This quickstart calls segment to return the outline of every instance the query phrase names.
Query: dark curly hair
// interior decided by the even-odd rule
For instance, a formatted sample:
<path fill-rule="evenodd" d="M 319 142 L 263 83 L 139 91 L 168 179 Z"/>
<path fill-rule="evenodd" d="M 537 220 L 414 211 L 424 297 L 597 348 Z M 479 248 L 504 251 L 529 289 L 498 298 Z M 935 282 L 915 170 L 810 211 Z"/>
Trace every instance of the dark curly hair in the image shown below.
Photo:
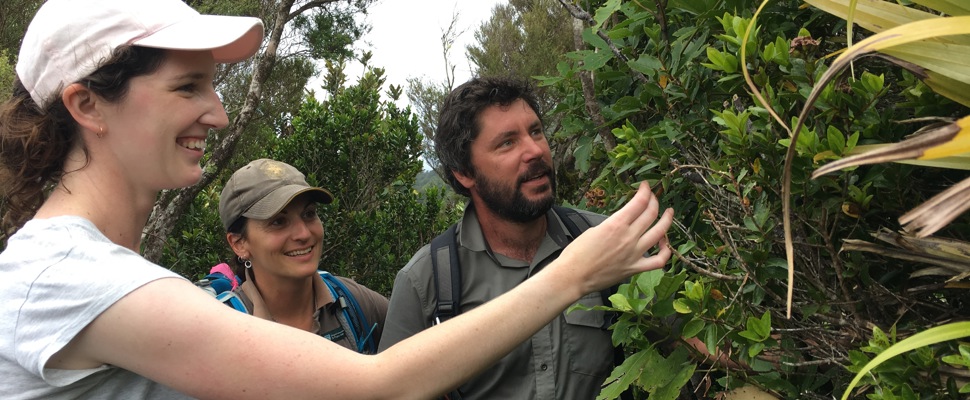
<path fill-rule="evenodd" d="M 87 151 L 79 141 L 78 125 L 59 97 L 43 109 L 34 102 L 21 82 L 17 78 L 12 98 L 0 105 L 0 182 L 2 203 L 5 207 L 0 235 L 13 233 L 32 217 L 45 199 L 45 193 L 57 183 L 64 174 L 63 168 L 66 157 L 74 146 L 80 146 L 87 158 Z M 105 100 L 115 102 L 122 100 L 128 93 L 129 83 L 132 78 L 153 73 L 161 66 L 167 54 L 164 50 L 125 45 L 115 50 L 112 56 L 95 72 L 79 81 Z"/>
<path fill-rule="evenodd" d="M 435 151 L 443 173 L 451 187 L 458 193 L 468 197 L 471 193 L 458 182 L 454 175 L 454 170 L 469 176 L 475 176 L 471 164 L 470 145 L 480 132 L 481 125 L 478 119 L 482 111 L 493 105 L 507 106 L 519 99 L 524 100 L 541 120 L 542 116 L 533 86 L 525 80 L 509 76 L 492 76 L 475 78 L 459 86 L 450 92 L 443 101 L 434 140 Z"/>

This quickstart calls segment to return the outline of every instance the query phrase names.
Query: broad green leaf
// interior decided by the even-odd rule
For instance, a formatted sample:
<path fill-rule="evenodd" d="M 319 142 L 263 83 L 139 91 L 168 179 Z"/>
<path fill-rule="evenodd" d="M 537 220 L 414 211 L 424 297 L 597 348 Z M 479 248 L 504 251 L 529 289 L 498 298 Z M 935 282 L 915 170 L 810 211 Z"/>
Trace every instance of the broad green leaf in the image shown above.
<path fill-rule="evenodd" d="M 617 293 L 610 295 L 608 300 L 612 303 L 613 307 L 622 311 L 627 312 L 632 311 L 632 308 L 629 302 L 627 297 Z"/>
<path fill-rule="evenodd" d="M 925 19 L 939 19 L 938 15 L 893 3 L 877 0 L 858 0 L 853 15 L 853 22 L 866 30 L 877 33 L 902 25 Z M 805 2 L 822 10 L 843 19 L 848 19 L 850 9 L 848 0 L 805 0 Z"/>
<path fill-rule="evenodd" d="M 758 342 L 751 345 L 748 350 L 748 356 L 752 358 L 756 357 L 764 348 L 766 346 L 762 343 Z"/>
<path fill-rule="evenodd" d="M 578 169 L 584 173 L 588 172 L 590 167 L 590 158 L 593 147 L 593 136 L 584 135 L 578 139 L 577 147 L 574 152 L 574 156 L 576 161 L 575 164 Z"/>
<path fill-rule="evenodd" d="M 632 382 L 637 379 L 640 373 L 647 365 L 650 358 L 659 356 L 654 349 L 646 349 L 638 352 L 625 358 L 622 364 L 616 367 L 604 383 L 608 383 L 601 391 L 596 399 L 614 399 L 619 398 L 620 394 L 627 390 Z"/>
<path fill-rule="evenodd" d="M 595 14 L 594 19 L 596 23 L 592 28 L 594 32 L 600 29 L 606 21 L 608 19 L 620 8 L 621 4 L 621 0 L 608 0 L 604 5 L 596 10 Z"/>
<path fill-rule="evenodd" d="M 834 126 L 830 125 L 827 129 L 827 134 L 828 146 L 830 150 L 837 154 L 841 154 L 845 146 L 845 136 L 839 129 Z"/>
<path fill-rule="evenodd" d="M 599 36 L 593 31 L 589 29 L 585 29 L 582 33 L 582 37 L 585 42 L 602 51 L 610 51 L 609 45 L 604 39 Z"/>
<path fill-rule="evenodd" d="M 650 395 L 650 400 L 676 400 L 680 393 L 680 389 L 692 375 L 696 365 L 688 360 L 688 351 L 683 347 L 678 347 L 669 357 L 665 358 L 659 355 L 650 358 L 645 370 L 641 371 L 640 378 L 640 384 Z"/>
<path fill-rule="evenodd" d="M 759 337 L 759 341 L 765 340 L 769 337 L 770 333 L 771 319 L 770 314 L 767 310 L 759 320 L 759 318 L 749 317 L 747 320 L 747 330 L 751 331 Z"/>
<path fill-rule="evenodd" d="M 612 57 L 612 53 L 603 51 L 597 52 L 591 52 L 583 58 L 582 70 L 594 71 L 599 69 L 606 65 L 606 64 Z"/>
<path fill-rule="evenodd" d="M 933 71 L 926 71 L 927 77 L 923 80 L 933 91 L 965 106 L 970 107 L 970 83 L 961 82 Z"/>
<path fill-rule="evenodd" d="M 696 318 L 691 320 L 686 324 L 685 324 L 681 335 L 685 338 L 690 338 L 695 337 L 704 327 L 706 323 L 702 320 Z"/>
<path fill-rule="evenodd" d="M 956 16 L 970 14 L 970 4 L 965 0 L 911 0 L 915 3 L 949 15 Z"/>
<path fill-rule="evenodd" d="M 681 314 L 687 314 L 691 313 L 691 308 L 684 299 L 676 299 L 673 304 L 674 310 Z"/>
<path fill-rule="evenodd" d="M 664 277 L 664 270 L 654 270 L 637 274 L 636 279 L 636 285 L 645 300 L 650 301 L 655 297 L 655 290 Z"/>
<path fill-rule="evenodd" d="M 713 47 L 708 47 L 706 51 L 707 51 L 707 56 L 711 63 L 709 64 L 705 63 L 704 65 L 712 69 L 724 71 L 725 69 L 725 54 Z"/>
<path fill-rule="evenodd" d="M 961 82 L 970 84 L 970 45 L 923 41 L 916 43 L 910 43 L 879 51 L 881 52 L 914 64 Z"/>
<path fill-rule="evenodd" d="M 886 361 L 900 354 L 929 345 L 970 336 L 970 322 L 956 322 L 935 327 L 925 330 L 899 342 L 885 350 L 864 366 L 850 383 L 842 396 L 842 400 L 848 399 L 853 389 L 860 380 L 867 375 L 869 371 Z"/>
<path fill-rule="evenodd" d="M 637 60 L 631 61 L 629 63 L 630 68 L 634 70 L 642 73 L 647 76 L 652 76 L 663 67 L 661 61 L 657 58 L 649 54 L 642 54 Z"/>
<path fill-rule="evenodd" d="M 956 155 L 929 160 L 895 160 L 894 163 L 930 167 L 966 170 L 970 170 L 970 152 Z M 892 144 L 872 144 L 868 145 L 859 145 L 848 151 L 843 155 L 847 156 L 860 154 L 889 146 Z M 815 159 L 827 159 L 832 157 L 836 157 L 832 151 L 825 151 L 817 154 Z"/>

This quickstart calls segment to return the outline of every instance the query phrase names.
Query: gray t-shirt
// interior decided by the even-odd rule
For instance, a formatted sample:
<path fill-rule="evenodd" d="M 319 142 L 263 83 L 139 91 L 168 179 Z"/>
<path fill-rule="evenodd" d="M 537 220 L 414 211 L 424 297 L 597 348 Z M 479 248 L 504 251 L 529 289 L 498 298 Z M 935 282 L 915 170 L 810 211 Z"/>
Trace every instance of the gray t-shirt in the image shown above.
<path fill-rule="evenodd" d="M 188 397 L 126 370 L 106 365 L 93 369 L 75 370 L 61 370 L 45 368 L 45 364 L 95 318 L 121 298 L 145 284 L 158 279 L 180 276 L 146 260 L 137 253 L 112 243 L 88 219 L 66 216 L 30 221 L 8 240 L 7 247 L 0 256 L 0 331 L 0 399 L 135 399 L 183 399 Z"/>

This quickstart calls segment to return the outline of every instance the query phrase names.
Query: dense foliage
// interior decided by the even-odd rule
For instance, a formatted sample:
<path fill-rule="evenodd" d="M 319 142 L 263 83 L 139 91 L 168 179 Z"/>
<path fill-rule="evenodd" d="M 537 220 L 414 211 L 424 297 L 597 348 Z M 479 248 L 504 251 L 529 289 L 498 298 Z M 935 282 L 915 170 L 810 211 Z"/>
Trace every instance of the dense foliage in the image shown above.
<path fill-rule="evenodd" d="M 748 59 L 740 59 L 740 46 L 758 1 L 673 0 L 649 2 L 604 1 L 584 10 L 574 7 L 574 15 L 589 17 L 583 36 L 589 48 L 570 53 L 559 66 L 559 74 L 542 80 L 570 93 L 554 112 L 565 114 L 559 136 L 577 137 L 576 166 L 591 185 L 584 196 L 589 209 L 610 212 L 627 200 L 633 183 L 646 179 L 662 192 L 663 203 L 676 209 L 679 222 L 669 235 L 677 253 L 668 275 L 643 277 L 624 289 L 614 304 L 623 314 L 613 336 L 635 354 L 616 374 L 618 378 L 607 397 L 630 384 L 658 398 L 672 398 L 663 386 L 683 382 L 683 373 L 695 367 L 678 351 L 671 353 L 646 333 L 659 329 L 666 338 L 698 338 L 710 352 L 721 351 L 735 363 L 700 364 L 693 385 L 706 395 L 752 382 L 783 398 L 826 398 L 844 388 L 854 369 L 879 347 L 892 340 L 878 332 L 913 332 L 952 318 L 966 318 L 966 290 L 946 289 L 935 280 L 910 279 L 914 264 L 839 250 L 844 239 L 867 239 L 880 228 L 900 229 L 896 218 L 963 174 L 897 165 L 872 166 L 811 180 L 811 171 L 827 157 L 837 157 L 856 144 L 894 142 L 916 129 L 905 120 L 959 116 L 966 109 L 932 92 L 909 72 L 877 58 L 856 64 L 855 77 L 846 77 L 825 89 L 798 142 L 792 180 L 796 270 L 794 316 L 785 318 L 786 269 L 781 229 L 781 176 L 788 135 L 751 96 L 740 71 L 746 66 L 761 94 L 789 126 L 826 65 L 825 56 L 844 47 L 845 22 L 795 1 L 770 2 L 747 43 Z M 915 392 L 921 398 L 957 398 L 947 389 L 959 375 L 940 373 L 931 349 L 900 364 L 883 376 L 878 398 Z M 595 76 L 595 99 L 585 98 L 577 75 L 587 70 Z M 950 235 L 967 235 L 965 220 L 950 226 Z M 661 381 L 649 375 L 658 368 L 678 372 Z M 607 129 L 618 144 L 608 152 L 601 132 Z M 600 105 L 602 126 L 587 106 L 591 100 Z"/>
<path fill-rule="evenodd" d="M 783 399 L 827 399 L 843 390 L 855 371 L 901 338 L 939 323 L 968 318 L 966 278 L 948 284 L 936 276 L 910 274 L 924 267 L 909 261 L 842 249 L 847 240 L 874 242 L 874 232 L 900 230 L 897 217 L 963 177 L 965 173 L 892 164 L 854 168 L 812 180 L 814 168 L 863 144 L 898 142 L 928 120 L 945 120 L 967 114 L 966 108 L 938 95 L 915 74 L 881 56 L 858 61 L 853 71 L 825 88 L 797 141 L 792 180 L 795 261 L 794 314 L 787 319 L 785 308 L 787 281 L 781 223 L 782 169 L 790 134 L 755 100 L 741 73 L 746 68 L 759 92 L 790 127 L 834 53 L 846 47 L 846 22 L 796 0 L 770 1 L 753 27 L 750 20 L 760 2 L 749 0 L 629 0 L 559 1 L 562 11 L 546 1 L 515 0 L 479 31 L 477 51 L 471 52 L 482 72 L 501 71 L 504 66 L 530 71 L 557 101 L 550 113 L 563 201 L 609 214 L 627 200 L 636 181 L 650 180 L 666 205 L 675 208 L 678 222 L 669 235 L 677 254 L 666 272 L 641 274 L 612 298 L 620 315 L 613 338 L 630 352 L 603 395 L 611 398 L 630 386 L 653 399 L 675 398 L 683 385 L 704 397 L 751 383 Z M 412 190 L 421 167 L 421 135 L 432 132 L 436 99 L 450 88 L 431 83 L 413 95 L 426 105 L 414 114 L 380 98 L 384 83 L 380 69 L 373 69 L 355 85 L 345 86 L 342 72 L 344 48 L 363 31 L 341 12 L 308 15 L 293 22 L 305 46 L 273 64 L 258 115 L 247 126 L 226 170 L 207 171 L 219 177 L 203 188 L 174 225 L 161 264 L 194 278 L 230 256 L 216 211 L 221 186 L 232 169 L 263 156 L 295 164 L 314 183 L 330 189 L 339 200 L 321 211 L 326 230 L 324 268 L 389 294 L 393 275 L 417 249 L 459 216 L 447 189 Z M 924 348 L 884 363 L 863 381 L 870 399 L 956 399 L 967 381 L 970 352 L 965 344 L 945 344 Z M 551 21 L 561 21 L 563 9 L 583 26 L 580 48 L 561 57 L 546 37 L 528 37 Z M 7 94 L 20 20 L 7 11 L 0 20 L 0 99 Z M 231 116 L 241 107 L 254 67 L 243 63 L 220 80 Z M 324 100 L 303 94 L 303 85 L 315 71 L 310 59 L 329 57 Z M 192 5 L 242 14 L 256 2 L 195 1 Z M 939 235 L 964 240 L 970 235 L 967 218 L 959 218 Z M 692 337 L 721 358 L 716 364 L 687 344 Z M 39 2 L 26 0 L 8 4 L 34 8 Z M 739 51 L 750 26 L 746 58 Z M 263 10 L 268 27 L 275 16 Z M 856 28 L 854 41 L 867 35 Z M 556 70 L 527 69 L 553 65 Z"/>

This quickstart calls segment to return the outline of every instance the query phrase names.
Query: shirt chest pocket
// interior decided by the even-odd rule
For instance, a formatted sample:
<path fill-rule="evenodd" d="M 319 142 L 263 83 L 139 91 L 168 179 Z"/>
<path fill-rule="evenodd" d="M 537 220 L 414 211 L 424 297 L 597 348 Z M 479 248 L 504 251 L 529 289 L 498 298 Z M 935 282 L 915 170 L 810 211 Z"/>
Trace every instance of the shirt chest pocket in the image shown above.
<path fill-rule="evenodd" d="M 611 332 L 604 328 L 606 312 L 601 310 L 584 310 L 576 309 L 564 314 L 565 325 L 563 330 L 564 342 L 570 353 L 568 365 L 571 371 L 600 379 L 606 379 L 612 369 L 613 351 Z M 600 293 L 595 292 L 582 297 L 577 303 L 587 307 L 603 305 Z"/>
<path fill-rule="evenodd" d="M 567 324 L 572 325 L 596 328 L 601 328 L 605 329 L 605 322 L 606 312 L 601 310 L 591 310 L 575 309 L 564 313 L 564 317 Z M 600 292 L 595 292 L 586 295 L 580 299 L 577 303 L 585 308 L 589 308 L 604 305 Z"/>

